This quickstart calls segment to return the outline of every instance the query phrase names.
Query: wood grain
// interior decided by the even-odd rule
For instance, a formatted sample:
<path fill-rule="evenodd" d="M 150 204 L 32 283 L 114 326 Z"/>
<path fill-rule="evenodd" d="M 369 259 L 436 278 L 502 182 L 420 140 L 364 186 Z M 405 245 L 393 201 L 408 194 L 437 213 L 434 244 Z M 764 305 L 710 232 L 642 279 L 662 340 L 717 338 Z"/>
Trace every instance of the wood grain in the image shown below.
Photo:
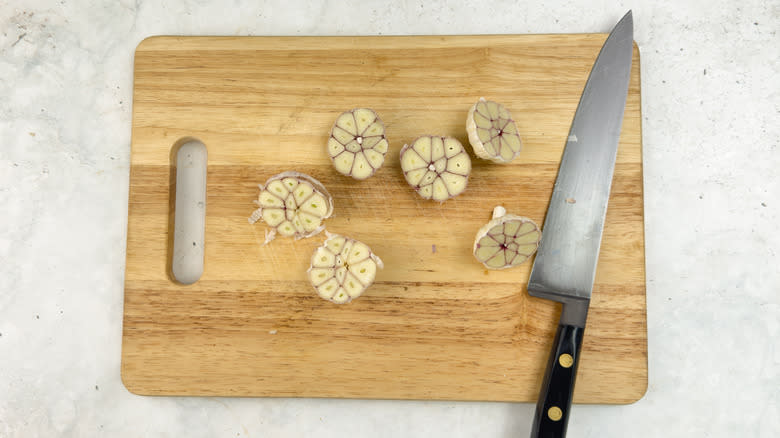
<path fill-rule="evenodd" d="M 122 367 L 122 379 L 129 390 L 137 394 L 535 401 L 560 310 L 557 304 L 527 296 L 525 287 L 532 263 L 508 271 L 487 271 L 470 255 L 474 234 L 489 218 L 495 204 L 543 223 L 565 139 L 584 84 L 606 34 L 573 35 L 378 37 L 156 37 L 143 41 L 136 50 Z M 647 386 L 647 345 L 644 255 L 639 53 L 635 47 L 631 82 L 614 180 L 574 401 L 581 403 L 629 403 L 641 398 Z M 335 197 L 335 215 L 325 223 L 331 232 L 347 234 L 369 244 L 386 263 L 373 287 L 351 304 L 340 306 L 319 299 L 304 277 L 310 255 L 323 237 L 297 241 L 279 239 L 263 247 L 264 224 L 248 225 L 258 184 L 280 171 L 295 169 L 320 179 Z M 513 113 L 524 141 L 524 153 L 510 165 L 494 165 L 475 158 L 467 192 L 442 204 L 422 200 L 405 184 L 397 154 L 403 144 L 422 134 L 453 135 L 466 145 L 465 121 L 467 110 L 481 96 L 503 102 Z M 188 287 L 175 284 L 168 273 L 173 182 L 171 147 L 189 136 L 201 139 L 209 151 L 205 271 L 200 281 Z M 391 147 L 384 166 L 372 179 L 356 183 L 333 170 L 325 150 L 329 129 L 340 111 L 359 106 L 373 107 L 385 122 Z"/>

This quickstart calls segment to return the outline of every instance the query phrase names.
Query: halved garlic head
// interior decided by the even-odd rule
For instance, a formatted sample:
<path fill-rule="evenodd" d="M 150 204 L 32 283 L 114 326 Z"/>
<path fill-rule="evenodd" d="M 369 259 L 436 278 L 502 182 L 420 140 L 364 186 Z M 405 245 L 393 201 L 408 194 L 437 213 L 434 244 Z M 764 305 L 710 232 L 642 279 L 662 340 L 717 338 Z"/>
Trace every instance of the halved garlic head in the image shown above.
<path fill-rule="evenodd" d="M 357 108 L 343 113 L 338 117 L 332 129 L 328 144 L 328 152 L 334 166 L 339 173 L 361 180 L 372 176 L 383 163 L 388 149 L 388 142 L 384 134 L 385 130 L 383 123 L 373 110 L 366 108 Z"/>
<path fill-rule="evenodd" d="M 478 157 L 500 163 L 508 163 L 518 156 L 523 146 L 515 123 L 509 111 L 502 104 L 480 98 L 478 102 L 472 106 L 468 113 L 466 128 L 470 144 Z"/>
<path fill-rule="evenodd" d="M 489 269 L 504 269 L 514 267 L 528 260 L 537 250 L 541 237 L 541 233 L 536 223 L 529 218 L 506 214 L 506 210 L 501 206 L 497 206 L 494 210 L 492 220 L 478 231 L 474 242 L 473 253 L 476 259 Z"/>
<path fill-rule="evenodd" d="M 323 245 L 317 248 L 311 258 L 311 265 L 308 271 L 309 279 L 320 297 L 338 304 L 342 304 L 360 296 L 373 282 L 378 268 L 384 268 L 381 259 L 372 253 L 370 248 L 362 242 L 342 236 L 333 234 L 329 234 Z"/>
<path fill-rule="evenodd" d="M 249 223 L 254 223 L 261 219 L 272 229 L 266 235 L 266 244 L 274 239 L 277 233 L 283 236 L 294 237 L 298 239 L 312 236 L 317 234 L 325 228 L 321 223 L 333 213 L 333 201 L 331 196 L 322 184 L 311 176 L 299 172 L 289 171 L 271 177 L 265 184 L 260 186 L 260 195 L 254 203 L 260 207 L 253 212 L 249 219 Z"/>
<path fill-rule="evenodd" d="M 418 138 L 408 145 L 404 145 L 400 153 L 400 164 L 407 183 L 416 190 L 419 195 L 425 199 L 433 199 L 439 201 L 444 201 L 460 194 L 465 190 L 471 170 L 471 159 L 461 144 L 456 138 L 426 135 Z"/>

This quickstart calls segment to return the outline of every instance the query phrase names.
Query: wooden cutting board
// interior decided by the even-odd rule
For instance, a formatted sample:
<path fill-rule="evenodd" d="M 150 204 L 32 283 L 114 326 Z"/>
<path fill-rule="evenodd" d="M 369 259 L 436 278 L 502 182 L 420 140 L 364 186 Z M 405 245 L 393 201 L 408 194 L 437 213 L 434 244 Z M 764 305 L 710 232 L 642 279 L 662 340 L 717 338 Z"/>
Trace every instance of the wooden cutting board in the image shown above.
<path fill-rule="evenodd" d="M 153 37 L 142 42 L 136 50 L 122 361 L 122 379 L 132 393 L 152 395 L 190 395 L 535 401 L 561 308 L 557 304 L 529 297 L 525 287 L 532 263 L 507 271 L 488 271 L 471 256 L 473 238 L 497 204 L 543 223 L 566 136 L 588 74 L 606 34 L 577 35 L 433 36 L 417 37 Z M 647 344 L 644 254 L 639 54 L 635 47 L 632 76 L 598 270 L 574 399 L 577 403 L 630 403 L 642 397 L 647 386 Z M 325 236 L 298 241 L 280 238 L 263 247 L 265 224 L 248 224 L 259 183 L 284 170 L 298 170 L 320 179 L 335 197 L 335 215 L 325 223 L 329 231 L 348 235 L 367 243 L 386 263 L 374 286 L 355 302 L 340 306 L 319 299 L 305 277 L 311 253 Z M 509 165 L 496 165 L 475 158 L 467 192 L 442 204 L 423 200 L 407 186 L 400 171 L 398 153 L 403 144 L 422 134 L 454 135 L 470 150 L 465 129 L 466 111 L 481 96 L 502 102 L 512 111 L 524 141 L 524 153 Z M 171 147 L 189 137 L 201 140 L 208 148 L 207 220 L 204 276 L 190 287 L 175 284 L 168 273 L 175 173 Z M 390 146 L 385 164 L 373 178 L 359 183 L 338 174 L 331 166 L 325 147 L 331 125 L 340 111 L 361 106 L 373 107 L 385 122 Z"/>

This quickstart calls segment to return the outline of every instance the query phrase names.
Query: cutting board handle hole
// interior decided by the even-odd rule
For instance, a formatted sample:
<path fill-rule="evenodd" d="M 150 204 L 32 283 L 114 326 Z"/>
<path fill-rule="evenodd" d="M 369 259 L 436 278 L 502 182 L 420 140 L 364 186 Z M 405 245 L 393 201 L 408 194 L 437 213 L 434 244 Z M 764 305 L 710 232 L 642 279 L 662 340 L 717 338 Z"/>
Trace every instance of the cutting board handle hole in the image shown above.
<path fill-rule="evenodd" d="M 206 145 L 198 139 L 191 137 L 182 137 L 171 147 L 170 162 L 168 245 L 168 276 L 176 283 L 187 285 L 197 282 L 203 274 L 205 258 L 205 238 L 207 186 L 207 167 L 208 155 Z"/>

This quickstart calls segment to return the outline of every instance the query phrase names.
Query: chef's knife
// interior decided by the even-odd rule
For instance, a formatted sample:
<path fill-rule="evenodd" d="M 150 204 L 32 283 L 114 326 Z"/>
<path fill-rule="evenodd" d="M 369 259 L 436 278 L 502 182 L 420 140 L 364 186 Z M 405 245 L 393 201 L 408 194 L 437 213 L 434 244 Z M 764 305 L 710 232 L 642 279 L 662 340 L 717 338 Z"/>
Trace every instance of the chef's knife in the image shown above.
<path fill-rule="evenodd" d="M 542 238 L 530 277 L 528 289 L 530 295 L 561 302 L 562 310 L 559 324 L 543 381 L 532 427 L 531 438 L 565 438 L 583 335 L 594 279 L 626 100 L 632 60 L 633 40 L 633 24 L 631 10 L 618 23 L 607 38 L 593 66 L 573 119 L 545 220 Z"/>

